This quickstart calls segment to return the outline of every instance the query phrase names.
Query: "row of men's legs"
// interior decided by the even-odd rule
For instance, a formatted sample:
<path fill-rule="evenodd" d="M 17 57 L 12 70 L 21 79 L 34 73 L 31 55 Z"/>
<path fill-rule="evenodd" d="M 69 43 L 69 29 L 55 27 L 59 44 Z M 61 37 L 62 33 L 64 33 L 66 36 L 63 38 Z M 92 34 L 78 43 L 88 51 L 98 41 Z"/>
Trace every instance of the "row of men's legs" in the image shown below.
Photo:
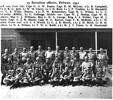
<path fill-rule="evenodd" d="M 108 82 L 105 80 L 100 79 L 92 80 L 93 79 L 85 80 L 79 80 L 75 81 L 67 79 L 61 79 L 60 81 L 58 80 L 53 81 L 49 81 L 46 79 L 39 79 L 39 80 L 31 82 L 31 81 L 26 82 L 28 83 L 23 83 L 18 80 L 14 81 L 10 81 L 6 83 L 8 84 L 5 85 L 10 86 L 11 90 L 13 88 L 23 87 L 30 86 L 43 86 L 47 84 L 49 84 L 53 86 L 53 87 L 56 86 L 70 86 L 68 85 L 75 86 L 81 86 L 79 85 L 84 86 L 103 86 Z"/>

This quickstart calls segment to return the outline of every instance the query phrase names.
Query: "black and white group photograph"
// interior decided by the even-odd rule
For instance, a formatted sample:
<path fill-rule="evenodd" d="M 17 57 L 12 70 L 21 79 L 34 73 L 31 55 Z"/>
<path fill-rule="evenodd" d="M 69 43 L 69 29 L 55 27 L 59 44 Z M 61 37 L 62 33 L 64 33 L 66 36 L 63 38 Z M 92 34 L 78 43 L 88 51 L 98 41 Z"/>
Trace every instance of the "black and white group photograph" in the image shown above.
<path fill-rule="evenodd" d="M 111 99 L 112 97 L 112 29 L 110 28 L 68 28 L 54 28 L 56 29 L 48 28 L 9 28 L 2 28 L 1 31 L 1 85 L 2 97 L 7 98 L 18 98 L 22 97 L 33 98 L 93 98 L 104 99 L 102 98 Z"/>

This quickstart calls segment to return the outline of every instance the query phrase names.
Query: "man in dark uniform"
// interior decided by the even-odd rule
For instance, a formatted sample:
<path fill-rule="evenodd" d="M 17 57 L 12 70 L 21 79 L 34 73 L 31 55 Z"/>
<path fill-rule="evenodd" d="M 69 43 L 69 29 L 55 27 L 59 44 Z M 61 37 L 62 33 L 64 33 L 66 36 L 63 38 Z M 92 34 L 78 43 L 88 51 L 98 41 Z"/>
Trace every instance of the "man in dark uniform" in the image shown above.
<path fill-rule="evenodd" d="M 17 68 L 15 72 L 14 81 L 10 88 L 10 89 L 21 86 L 23 83 L 22 79 L 23 77 L 23 72 L 22 74 L 23 70 L 22 68 Z"/>
<path fill-rule="evenodd" d="M 24 63 L 26 73 L 28 74 L 29 78 L 29 82 L 32 82 L 33 80 L 33 73 L 34 65 L 29 57 L 28 59 L 27 57 L 27 60 L 25 64 Z"/>
<path fill-rule="evenodd" d="M 47 83 L 48 83 L 51 77 L 52 71 L 52 64 L 48 58 L 46 58 L 46 61 L 43 66 L 43 71 L 42 69 L 43 73 L 42 71 L 44 78 L 44 82 Z"/>
<path fill-rule="evenodd" d="M 73 68 L 71 61 L 69 57 L 66 57 L 63 63 L 66 68 L 67 66 L 69 71 L 70 69 L 72 72 Z"/>
<path fill-rule="evenodd" d="M 1 61 L 1 67 L 2 77 L 1 84 L 3 84 L 3 80 L 6 75 L 6 72 L 9 70 L 7 68 L 8 58 L 10 58 L 10 54 L 8 53 L 8 49 L 5 49 L 4 54 L 2 54 Z"/>
<path fill-rule="evenodd" d="M 37 57 L 40 57 L 43 62 L 45 61 L 45 51 L 43 50 L 41 44 L 40 46 L 39 44 L 38 49 L 35 53 L 35 61 Z"/>
<path fill-rule="evenodd" d="M 36 60 L 36 62 L 34 62 L 34 66 L 33 77 L 33 83 L 35 84 L 39 84 L 39 85 L 43 84 L 43 77 L 44 79 L 43 72 L 43 68 L 44 64 L 45 63 L 41 62 L 41 58 L 39 57 L 37 57 Z"/>
<path fill-rule="evenodd" d="M 19 55 L 18 50 L 19 49 L 15 48 L 13 53 L 11 55 L 11 59 L 14 64 L 17 63 L 18 58 L 19 60 Z"/>
<path fill-rule="evenodd" d="M 104 81 L 107 81 L 105 79 L 106 75 L 106 71 L 108 66 L 107 62 L 109 58 L 108 57 L 106 53 L 105 54 L 102 48 L 100 48 L 100 52 L 97 56 L 97 65 L 96 70 L 97 68 L 96 78 L 96 82 L 101 85 L 102 85 Z"/>
<path fill-rule="evenodd" d="M 72 74 L 70 70 L 69 71 L 69 67 L 66 66 L 64 71 L 63 72 L 60 76 L 60 81 L 62 85 L 63 83 L 64 87 L 65 85 L 69 85 L 72 78 Z"/>
<path fill-rule="evenodd" d="M 60 76 L 60 75 L 62 72 L 61 71 L 61 67 L 62 65 L 58 57 L 56 57 L 53 63 L 52 68 L 51 81 L 51 82 L 53 85 L 54 86 L 59 84 Z"/>
<path fill-rule="evenodd" d="M 63 57 L 64 59 L 63 55 L 63 51 L 59 49 L 61 48 L 58 46 L 56 46 L 56 49 L 54 55 L 55 53 L 55 58 L 58 58 L 59 59 L 59 63 L 62 64 L 60 69 L 60 73 L 64 68 L 63 67 Z"/>
<path fill-rule="evenodd" d="M 31 60 L 33 63 L 36 59 L 35 58 L 35 54 L 34 47 L 32 46 L 30 46 L 30 51 L 28 52 L 28 56 Z"/>
<path fill-rule="evenodd" d="M 13 69 L 16 70 L 16 65 L 17 65 L 20 58 L 20 53 L 19 55 L 18 50 L 19 49 L 15 48 L 13 53 L 11 55 L 11 60 L 13 65 Z"/>
<path fill-rule="evenodd" d="M 68 57 L 70 58 L 70 52 L 68 48 L 69 47 L 65 47 L 64 54 L 63 52 L 64 58 L 65 60 L 67 56 Z"/>
<path fill-rule="evenodd" d="M 70 52 L 70 57 L 72 64 L 72 65 L 74 68 L 80 66 L 80 62 L 79 53 L 77 52 L 75 47 L 72 47 L 72 50 Z"/>
<path fill-rule="evenodd" d="M 89 53 L 87 54 L 88 56 L 88 61 L 92 63 L 93 65 L 92 69 L 93 71 L 94 77 L 96 77 L 96 59 L 97 59 L 96 55 L 92 50 L 92 48 L 89 48 Z"/>
<path fill-rule="evenodd" d="M 62 49 L 61 51 L 59 46 L 56 46 L 55 55 L 55 57 L 58 57 L 58 60 L 59 58 L 62 63 L 63 61 L 63 54 Z"/>
<path fill-rule="evenodd" d="M 6 75 L 3 80 L 3 83 L 8 86 L 12 85 L 14 83 L 15 79 L 14 74 L 14 70 L 8 70 L 8 71 Z"/>
<path fill-rule="evenodd" d="M 9 56 L 10 58 L 10 54 L 8 53 L 8 49 L 5 49 L 4 54 L 2 54 L 2 59 L 1 57 L 2 61 L 2 64 L 6 64 L 8 61 Z"/>
<path fill-rule="evenodd" d="M 26 62 L 28 55 L 26 48 L 23 48 L 23 50 L 20 54 L 21 59 L 23 64 L 26 63 Z"/>
<path fill-rule="evenodd" d="M 74 84 L 73 85 L 80 83 L 80 80 L 82 71 L 80 70 L 82 70 L 80 66 L 80 62 L 79 53 L 77 52 L 75 47 L 72 47 L 72 49 L 70 53 L 71 55 L 71 60 L 73 68 L 73 82 Z"/>
<path fill-rule="evenodd" d="M 59 59 L 59 58 L 56 57 L 52 65 L 52 69 L 53 73 L 52 71 L 53 74 L 56 68 L 57 68 L 58 71 L 59 69 L 59 74 L 63 73 L 62 72 L 62 68 L 61 70 L 62 66 L 62 64 Z"/>
<path fill-rule="evenodd" d="M 58 67 L 55 67 L 53 72 L 52 73 L 51 78 L 51 82 L 53 86 L 58 85 L 59 85 L 60 77 L 60 72 Z"/>

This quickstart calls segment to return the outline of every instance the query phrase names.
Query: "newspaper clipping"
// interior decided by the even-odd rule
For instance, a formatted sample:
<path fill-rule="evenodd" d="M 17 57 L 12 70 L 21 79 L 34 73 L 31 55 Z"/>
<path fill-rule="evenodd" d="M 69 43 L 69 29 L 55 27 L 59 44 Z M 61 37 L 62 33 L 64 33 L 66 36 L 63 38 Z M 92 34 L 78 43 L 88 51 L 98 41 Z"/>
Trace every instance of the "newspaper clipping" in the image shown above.
<path fill-rule="evenodd" d="M 1 64 L 0 79 L 1 83 L 0 88 L 1 93 L 0 97 L 5 98 L 85 98 L 112 99 L 112 24 L 113 20 L 112 19 L 112 0 L 95 0 L 21 0 L 0 0 L 0 29 L 1 55 L 0 66 Z"/>

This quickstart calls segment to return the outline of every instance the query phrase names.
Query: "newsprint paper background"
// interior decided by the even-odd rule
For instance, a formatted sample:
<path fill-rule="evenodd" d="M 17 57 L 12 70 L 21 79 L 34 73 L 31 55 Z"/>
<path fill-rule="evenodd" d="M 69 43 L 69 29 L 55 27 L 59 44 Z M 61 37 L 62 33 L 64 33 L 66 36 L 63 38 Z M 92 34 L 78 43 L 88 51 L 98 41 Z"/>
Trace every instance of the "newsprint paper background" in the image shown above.
<path fill-rule="evenodd" d="M 10 99 L 26 98 L 31 99 L 42 98 L 46 99 L 51 98 L 63 98 L 67 99 L 69 98 L 73 98 L 88 99 L 86 98 L 95 99 L 112 99 L 112 39 L 113 17 L 112 4 L 113 4 L 112 0 L 8 0 L 0 0 L 0 35 L 1 39 L 0 43 L 1 45 L 0 54 L 1 58 L 0 63 L 1 67 L 0 82 L 1 80 L 0 91 L 0 97 L 3 99 Z M 71 50 L 75 47 L 76 51 L 75 53 Z M 18 55 L 15 54 L 14 50 L 18 52 Z M 31 53 L 30 49 L 35 49 Z M 71 56 L 75 54 L 75 59 Z M 60 50 L 57 53 L 58 46 Z M 80 49 L 83 49 L 84 52 L 81 52 Z M 91 47 L 93 52 L 90 53 Z M 42 51 L 38 50 L 42 47 Z M 26 50 L 26 52 L 22 52 L 22 50 Z M 47 49 L 52 49 L 48 52 Z"/>

